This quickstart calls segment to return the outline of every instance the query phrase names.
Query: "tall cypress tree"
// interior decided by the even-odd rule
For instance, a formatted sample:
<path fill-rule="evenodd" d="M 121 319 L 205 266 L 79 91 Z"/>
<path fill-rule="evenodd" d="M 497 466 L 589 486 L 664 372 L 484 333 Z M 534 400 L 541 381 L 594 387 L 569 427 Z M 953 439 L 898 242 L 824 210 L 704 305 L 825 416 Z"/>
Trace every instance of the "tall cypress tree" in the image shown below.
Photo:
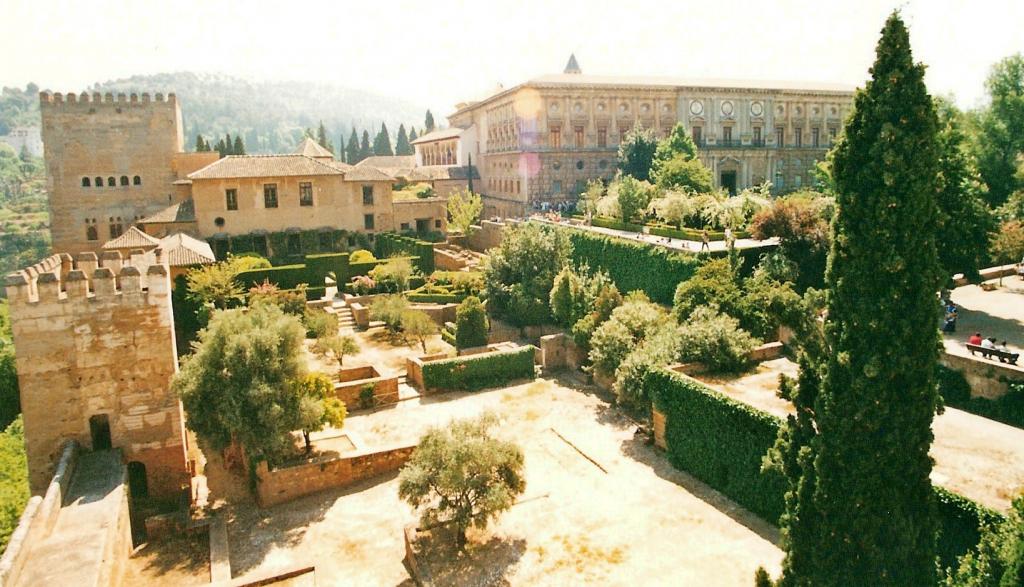
<path fill-rule="evenodd" d="M 854 111 L 831 158 L 838 203 L 826 281 L 828 292 L 824 361 L 800 379 L 813 399 L 814 426 L 788 426 L 791 441 L 804 446 L 791 447 L 789 454 L 803 454 L 796 467 L 803 474 L 792 480 L 785 524 L 788 549 L 783 578 L 784 585 L 935 585 L 936 528 L 929 450 L 933 438 L 931 424 L 937 402 L 934 370 L 938 360 L 937 293 L 941 281 L 936 249 L 938 166 L 937 116 L 923 80 L 925 66 L 913 63 L 906 26 L 894 12 L 883 28 L 869 82 L 855 97 Z"/>
<path fill-rule="evenodd" d="M 380 131 L 376 136 L 373 143 L 373 154 L 379 156 L 393 156 L 394 152 L 391 146 L 390 137 L 387 129 L 386 124 L 382 123 Z"/>
<path fill-rule="evenodd" d="M 395 154 L 403 156 L 413 154 L 413 150 L 411 146 L 405 129 L 404 124 L 400 124 L 395 147 Z"/>
<path fill-rule="evenodd" d="M 224 155 L 234 155 L 233 146 L 233 141 L 230 133 L 226 133 L 224 141 L 225 149 Z"/>
<path fill-rule="evenodd" d="M 364 130 L 362 136 L 360 147 L 357 159 L 357 162 L 365 159 L 373 154 L 371 149 L 368 131 Z"/>
<path fill-rule="evenodd" d="M 316 135 L 316 140 L 319 145 L 334 154 L 334 148 L 329 139 L 327 131 L 321 119 Z"/>
<path fill-rule="evenodd" d="M 353 165 L 359 161 L 359 155 L 360 153 L 358 136 L 354 124 L 345 150 L 346 154 L 345 158 L 347 163 Z"/>
<path fill-rule="evenodd" d="M 433 116 L 430 110 L 428 109 L 425 116 L 425 126 L 424 133 L 429 133 L 435 129 L 435 124 Z"/>
<path fill-rule="evenodd" d="M 411 129 L 409 135 L 409 139 L 410 144 L 418 138 L 417 132 L 415 128 L 416 127 L 411 127 Z"/>
<path fill-rule="evenodd" d="M 193 149 L 197 152 L 206 152 L 210 150 L 210 147 L 201 134 L 196 135 L 195 149 Z"/>
<path fill-rule="evenodd" d="M 240 134 L 236 134 L 233 142 L 232 153 L 235 155 L 245 155 L 246 153 L 245 147 Z"/>

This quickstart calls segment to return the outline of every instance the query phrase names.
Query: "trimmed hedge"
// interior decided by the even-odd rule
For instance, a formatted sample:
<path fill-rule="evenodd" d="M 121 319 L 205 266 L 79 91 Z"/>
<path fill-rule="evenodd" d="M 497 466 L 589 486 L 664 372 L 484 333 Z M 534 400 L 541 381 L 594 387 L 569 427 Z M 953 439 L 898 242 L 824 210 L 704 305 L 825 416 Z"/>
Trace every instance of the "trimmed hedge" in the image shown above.
<path fill-rule="evenodd" d="M 369 242 L 366 234 L 338 229 L 327 230 L 309 229 L 298 232 L 301 252 L 297 253 L 290 251 L 288 247 L 288 236 L 294 232 L 275 232 L 258 235 L 252 234 L 235 235 L 226 237 L 215 237 L 207 239 L 218 260 L 224 260 L 228 254 L 258 253 L 278 263 L 300 261 L 304 256 L 319 253 L 335 253 L 346 252 L 352 246 L 367 248 Z M 257 240 L 267 243 L 266 251 L 258 250 L 263 246 L 257 247 Z"/>
<path fill-rule="evenodd" d="M 650 234 L 658 236 L 688 240 L 698 242 L 702 240 L 702 233 L 700 229 L 689 228 L 685 227 L 680 229 L 667 225 L 648 225 Z M 725 235 L 724 231 L 714 231 L 708 230 L 709 241 L 721 241 L 725 240 Z M 747 238 L 750 236 L 749 232 L 737 230 L 733 233 L 735 238 Z"/>
<path fill-rule="evenodd" d="M 407 294 L 407 298 L 410 302 L 431 303 L 443 304 L 454 303 L 458 303 L 464 300 L 469 295 L 464 293 L 418 293 L 414 291 Z"/>
<path fill-rule="evenodd" d="M 649 374 L 643 383 L 656 409 L 666 416 L 665 437 L 669 458 L 673 465 L 692 474 L 753 512 L 776 525 L 784 509 L 784 497 L 788 484 L 780 473 L 761 471 L 762 458 L 774 444 L 782 420 L 742 403 L 733 400 L 699 382 L 661 368 Z M 935 486 L 936 512 L 939 521 L 938 552 L 942 567 L 955 566 L 957 557 L 976 547 L 979 539 L 978 528 L 981 522 L 1001 521 L 1001 515 L 957 494 Z"/>
<path fill-rule="evenodd" d="M 678 283 L 689 279 L 702 262 L 694 255 L 671 251 L 663 247 L 595 233 L 580 229 L 558 227 L 568 231 L 572 248 L 571 259 L 577 265 L 585 263 L 593 270 L 605 270 L 622 293 L 642 289 L 653 301 L 664 304 L 672 304 L 674 292 Z"/>
<path fill-rule="evenodd" d="M 593 217 L 590 223 L 594 226 L 611 229 L 633 232 L 642 232 L 643 228 L 643 225 L 623 222 L 612 218 L 602 217 Z"/>
<path fill-rule="evenodd" d="M 418 259 L 413 263 L 425 276 L 433 273 L 435 269 L 434 260 L 434 244 L 420 239 L 395 233 L 381 233 L 375 236 L 374 250 L 375 256 L 382 260 L 397 254 L 407 255 Z"/>
<path fill-rule="evenodd" d="M 503 385 L 512 380 L 535 377 L 534 362 L 535 347 L 529 345 L 514 350 L 492 352 L 425 363 L 423 367 L 423 379 L 426 389 L 455 390 L 476 390 Z"/>

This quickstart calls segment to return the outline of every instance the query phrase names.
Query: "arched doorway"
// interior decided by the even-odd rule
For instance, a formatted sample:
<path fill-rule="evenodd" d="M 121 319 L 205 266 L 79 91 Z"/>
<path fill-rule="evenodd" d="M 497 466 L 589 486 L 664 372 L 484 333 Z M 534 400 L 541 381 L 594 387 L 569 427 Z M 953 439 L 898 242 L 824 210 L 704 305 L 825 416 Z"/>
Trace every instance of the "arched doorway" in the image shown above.
<path fill-rule="evenodd" d="M 106 414 L 97 414 L 89 418 L 89 423 L 92 448 L 94 451 L 107 450 L 112 448 L 112 443 L 109 416 Z"/>

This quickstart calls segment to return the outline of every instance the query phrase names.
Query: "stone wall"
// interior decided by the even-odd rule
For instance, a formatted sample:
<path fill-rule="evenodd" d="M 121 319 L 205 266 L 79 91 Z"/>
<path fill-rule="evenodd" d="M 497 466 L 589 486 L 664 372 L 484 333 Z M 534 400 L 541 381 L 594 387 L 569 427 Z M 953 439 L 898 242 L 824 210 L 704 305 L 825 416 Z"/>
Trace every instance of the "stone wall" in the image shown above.
<path fill-rule="evenodd" d="M 466 237 L 466 245 L 469 249 L 479 252 L 485 252 L 489 249 L 500 245 L 505 226 L 505 222 L 498 222 L 487 220 L 483 220 L 479 226 L 474 225 L 474 229 L 471 234 Z"/>
<path fill-rule="evenodd" d="M 69 255 L 55 256 L 6 278 L 20 387 L 31 490 L 37 494 L 46 489 L 64 442 L 71 439 L 86 447 L 93 447 L 93 437 L 104 438 L 104 418 L 112 446 L 122 449 L 126 461 L 138 461 L 145 465 L 151 494 L 172 497 L 189 484 L 182 407 L 169 386 L 177 368 L 168 268 L 163 265 L 138 266 L 125 263 L 117 256 L 105 256 L 101 267 L 94 253 L 82 253 L 73 262 Z"/>
<path fill-rule="evenodd" d="M 174 203 L 175 157 L 183 151 L 181 112 L 175 95 L 119 94 L 66 95 L 44 92 L 39 96 L 51 218 L 53 251 L 73 253 L 97 249 L 111 237 L 110 224 L 120 224 L 123 228 Z M 97 240 L 87 240 L 88 226 L 96 226 Z M 103 185 L 96 187 L 96 178 L 100 178 Z M 112 177 L 116 181 L 114 186 L 107 185 Z M 85 177 L 89 185 L 83 185 Z"/>
<path fill-rule="evenodd" d="M 457 271 L 463 269 L 467 264 L 466 260 L 453 251 L 445 250 L 435 246 L 434 253 L 434 262 L 436 270 L 447 271 Z"/>
<path fill-rule="evenodd" d="M 552 371 L 563 369 L 578 370 L 586 361 L 587 353 L 578 347 L 570 336 L 563 333 L 540 336 L 541 364 L 546 371 Z"/>
<path fill-rule="evenodd" d="M 446 353 L 437 353 L 439 354 L 428 355 L 417 357 L 406 357 L 406 376 L 407 384 L 419 390 L 424 391 L 424 383 L 422 369 L 424 363 L 444 359 L 451 358 L 451 355 Z"/>
<path fill-rule="evenodd" d="M 960 355 L 944 352 L 940 358 L 940 362 L 947 367 L 962 372 L 971 390 L 972 397 L 981 397 L 993 400 L 1000 398 L 1007 393 L 1008 389 L 1007 381 L 1024 381 L 1024 368 L 1004 364 L 978 356 L 974 357 Z"/>
<path fill-rule="evenodd" d="M 349 412 L 362 408 L 361 392 L 366 385 L 373 385 L 373 405 L 378 406 L 397 403 L 399 398 L 397 376 L 384 377 L 371 365 L 362 366 L 342 369 L 338 374 L 339 380 L 334 386 L 335 397 L 344 402 Z"/>
<path fill-rule="evenodd" d="M 363 451 L 323 460 L 317 460 L 299 465 L 270 470 L 265 460 L 259 464 L 256 471 L 257 483 L 257 499 L 260 507 L 268 507 L 289 501 L 307 495 L 330 489 L 342 488 L 373 477 L 398 470 L 409 458 L 416 447 L 403 445 L 379 450 Z"/>

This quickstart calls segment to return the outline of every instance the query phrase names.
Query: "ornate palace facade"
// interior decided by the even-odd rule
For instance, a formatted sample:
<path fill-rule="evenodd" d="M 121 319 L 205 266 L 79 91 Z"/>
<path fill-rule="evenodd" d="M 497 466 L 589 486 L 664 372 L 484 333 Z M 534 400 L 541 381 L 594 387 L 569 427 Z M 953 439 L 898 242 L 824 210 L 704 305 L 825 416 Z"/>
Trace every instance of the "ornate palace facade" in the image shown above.
<path fill-rule="evenodd" d="M 654 130 L 659 137 L 665 136 L 677 122 L 684 124 L 697 143 L 702 161 L 710 168 L 717 186 L 733 191 L 770 181 L 780 193 L 812 184 L 812 169 L 832 145 L 852 104 L 853 88 L 844 86 L 722 80 L 692 81 L 661 78 L 592 76 L 582 74 L 573 56 L 564 73 L 539 77 L 474 102 L 462 103 L 448 120 L 453 128 L 462 129 L 455 163 L 471 157 L 481 177 L 477 190 L 485 195 L 486 215 L 515 216 L 540 203 L 574 200 L 589 180 L 614 176 L 618 143 L 635 124 Z M 431 133 L 417 140 L 417 151 L 427 153 L 433 142 Z M 437 139 L 450 142 L 454 134 L 450 129 Z"/>

